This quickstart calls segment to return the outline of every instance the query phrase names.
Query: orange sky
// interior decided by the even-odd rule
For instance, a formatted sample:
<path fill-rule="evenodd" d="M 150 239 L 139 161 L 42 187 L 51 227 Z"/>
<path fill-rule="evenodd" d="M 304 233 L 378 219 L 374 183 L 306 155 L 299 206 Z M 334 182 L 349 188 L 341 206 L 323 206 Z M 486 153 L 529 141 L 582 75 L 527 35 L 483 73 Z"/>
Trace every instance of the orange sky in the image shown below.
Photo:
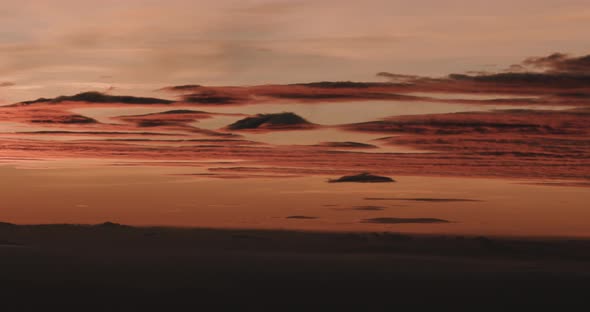
<path fill-rule="evenodd" d="M 18 223 L 51 222 L 94 223 L 106 220 L 131 224 L 156 224 L 197 226 L 355 230 L 380 230 L 517 235 L 587 236 L 590 165 L 590 0 L 371 0 L 359 1 L 339 0 L 204 0 L 2 0 L 0 6 L 0 170 L 4 197 L 0 220 Z M 354 176 L 362 172 L 394 177 L 398 183 L 337 185 L 326 181 L 345 175 Z M 399 219 L 420 220 L 417 225 L 398 227 Z M 423 220 L 448 220 L 442 224 L 424 224 Z M 395 220 L 393 224 L 370 221 L 376 219 Z"/>
<path fill-rule="evenodd" d="M 3 0 L 0 9 L 0 87 L 0 103 L 9 103 L 44 96 L 48 97 L 88 90 L 104 91 L 112 87 L 115 94 L 153 95 L 153 90 L 168 85 L 191 83 L 210 85 L 229 85 L 296 82 L 326 80 L 376 80 L 375 73 L 382 71 L 413 74 L 435 75 L 472 70 L 500 70 L 527 57 L 559 52 L 585 55 L 590 47 L 586 30 L 590 24 L 590 0 L 523 0 L 519 1 L 445 0 L 396 1 L 392 0 L 345 1 L 247 1 L 129 0 L 125 1 L 53 0 Z"/>

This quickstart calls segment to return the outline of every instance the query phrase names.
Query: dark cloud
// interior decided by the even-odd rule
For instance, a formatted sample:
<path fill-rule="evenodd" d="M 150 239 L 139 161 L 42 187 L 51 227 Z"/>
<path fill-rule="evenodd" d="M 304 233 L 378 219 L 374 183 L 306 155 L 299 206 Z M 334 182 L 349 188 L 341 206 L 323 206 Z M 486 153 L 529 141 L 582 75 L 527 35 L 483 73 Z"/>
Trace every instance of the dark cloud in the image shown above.
<path fill-rule="evenodd" d="M 101 139 L 101 141 L 127 142 L 151 142 L 174 143 L 200 143 L 217 144 L 215 143 L 224 144 L 238 144 L 242 145 L 246 144 L 255 145 L 261 144 L 262 143 L 247 140 L 239 139 L 157 139 L 135 138 L 116 138 L 112 139 Z M 231 164 L 234 162 L 227 162 L 227 164 Z M 217 162 L 218 164 L 225 162 Z"/>
<path fill-rule="evenodd" d="M 575 57 L 562 53 L 555 53 L 547 56 L 537 57 L 529 57 L 519 64 L 513 64 L 503 73 L 490 73 L 484 72 L 473 75 L 461 75 L 459 74 L 449 75 L 449 79 L 460 80 L 470 80 L 480 82 L 490 82 L 514 84 L 555 85 L 566 88 L 582 87 L 587 86 L 590 82 L 590 55 Z"/>
<path fill-rule="evenodd" d="M 368 173 L 363 173 L 355 175 L 345 176 L 336 179 L 332 179 L 327 182 L 334 183 L 344 183 L 348 182 L 369 183 L 379 183 L 396 182 L 393 179 L 388 177 L 375 175 Z"/>
<path fill-rule="evenodd" d="M 245 96 L 234 91 L 235 88 L 229 87 L 227 91 L 222 87 L 221 88 L 209 87 L 204 87 L 197 85 L 185 85 L 181 86 L 177 86 L 164 88 L 166 91 L 182 93 L 181 97 L 183 101 L 188 103 L 209 104 L 219 105 L 222 104 L 238 104 L 247 100 L 249 96 Z M 191 93 L 184 93 L 189 92 Z"/>
<path fill-rule="evenodd" d="M 378 148 L 377 146 L 370 144 L 355 142 L 348 141 L 344 141 L 342 142 L 323 142 L 319 144 L 315 145 L 316 146 L 322 147 L 339 148 L 352 148 L 367 149 L 371 149 Z"/>
<path fill-rule="evenodd" d="M 192 94 L 183 96 L 183 101 L 191 103 L 210 104 L 233 104 L 238 102 L 238 99 L 231 96 L 220 95 L 216 94 Z"/>
<path fill-rule="evenodd" d="M 160 90 L 178 93 L 185 103 L 195 103 L 205 105 L 232 105 L 264 103 L 279 100 L 315 103 L 329 101 L 383 100 L 408 101 L 429 100 L 427 98 L 410 95 L 396 94 L 398 90 L 406 92 L 405 88 L 400 89 L 396 84 L 389 83 L 340 81 L 334 82 L 323 82 L 302 83 L 285 85 L 265 85 L 238 87 L 233 86 L 219 87 L 206 87 L 195 85 L 186 85 L 167 87 Z"/>
<path fill-rule="evenodd" d="M 376 121 L 353 124 L 344 126 L 347 129 L 361 131 L 387 133 L 402 133 L 420 135 L 435 135 L 440 136 L 477 134 L 478 135 L 490 135 L 494 134 L 503 136 L 510 135 L 514 137 L 533 134 L 540 135 L 575 135 L 586 134 L 590 129 L 585 125 L 589 113 L 578 110 L 556 111 L 522 110 L 500 110 L 491 112 L 456 113 L 446 114 L 403 116 L 399 116 Z"/>
<path fill-rule="evenodd" d="M 33 134 L 56 135 L 131 135 L 152 136 L 183 136 L 183 134 L 164 133 L 150 132 L 129 132 L 107 131 L 77 131 L 55 130 L 45 130 L 43 131 L 37 131 L 19 132 L 16 133 L 20 134 Z"/>
<path fill-rule="evenodd" d="M 523 65 L 517 64 L 512 64 L 514 65 L 510 65 L 505 71 L 506 72 L 525 72 L 528 70 Z"/>
<path fill-rule="evenodd" d="M 429 202 L 478 202 L 479 200 L 468 199 L 456 198 L 382 198 L 368 197 L 363 199 L 368 200 L 373 200 L 380 201 L 378 200 L 389 201 L 408 201 Z"/>
<path fill-rule="evenodd" d="M 523 63 L 523 65 L 539 68 L 551 73 L 563 73 L 590 75 L 590 55 L 575 57 L 560 53 L 555 53 L 548 56 L 542 57 L 533 57 L 526 59 Z"/>
<path fill-rule="evenodd" d="M 205 129 L 203 129 L 193 126 L 192 123 L 202 119 L 206 119 L 216 115 L 231 116 L 241 116 L 241 114 L 232 114 L 212 113 L 201 111 L 180 109 L 161 112 L 136 115 L 130 115 L 115 117 L 115 119 L 134 124 L 139 128 L 154 127 L 159 127 L 160 130 L 177 131 L 183 131 L 193 133 L 197 133 L 210 136 L 225 136 L 232 137 L 237 135 Z"/>
<path fill-rule="evenodd" d="M 348 91 L 342 92 L 326 92 L 322 93 L 318 92 L 307 92 L 276 92 L 268 94 L 264 94 L 262 95 L 282 99 L 287 99 L 307 101 L 320 101 L 324 100 L 335 101 L 371 100 L 383 100 L 412 101 L 421 100 L 422 98 L 414 96 L 381 92 L 352 92 Z"/>
<path fill-rule="evenodd" d="M 367 82 L 363 82 L 341 81 L 332 82 L 330 81 L 324 81 L 320 82 L 302 83 L 295 84 L 291 84 L 293 85 L 310 87 L 319 88 L 332 88 L 336 89 L 341 88 L 365 88 L 374 87 L 385 86 L 389 85 L 385 83 Z"/>
<path fill-rule="evenodd" d="M 86 125 L 91 125 L 95 127 L 102 125 L 96 120 L 92 118 L 78 114 L 74 114 L 71 112 L 64 109 L 58 105 L 53 105 L 46 107 L 42 107 L 18 106 L 10 105 L 8 106 L 2 106 L 0 110 L 0 121 L 18 123 L 26 123 L 41 124 L 45 127 L 56 127 L 67 126 L 68 129 L 77 128 L 82 128 Z"/>
<path fill-rule="evenodd" d="M 383 77 L 388 79 L 393 82 L 398 83 L 410 82 L 420 78 L 420 76 L 412 75 L 397 74 L 386 72 L 380 72 L 376 74 L 379 77 Z"/>
<path fill-rule="evenodd" d="M 93 124 L 98 122 L 94 119 L 81 115 L 74 114 L 72 115 L 67 115 L 57 116 L 52 118 L 46 119 L 31 119 L 30 122 L 35 123 L 47 123 L 70 124 Z"/>
<path fill-rule="evenodd" d="M 193 84 L 189 84 L 187 85 L 183 85 L 167 87 L 158 90 L 165 91 L 177 92 L 180 91 L 194 91 L 202 87 L 201 85 Z"/>
<path fill-rule="evenodd" d="M 403 88 L 399 92 L 428 92 L 469 93 L 531 94 L 545 95 L 567 90 L 590 90 L 590 55 L 578 57 L 573 57 L 560 53 L 556 53 L 545 57 L 534 57 L 526 59 L 522 63 L 511 65 L 507 70 L 497 73 L 472 71 L 467 74 L 451 74 L 446 77 L 438 78 L 406 75 L 384 72 L 379 72 L 377 76 L 387 78 L 393 83 L 392 88 Z"/>
<path fill-rule="evenodd" d="M 150 116 L 161 115 L 174 115 L 179 114 L 183 115 L 190 114 L 212 114 L 204 111 L 189 110 L 187 109 L 178 109 L 176 110 L 171 110 L 155 113 L 151 113 L 140 115 L 134 115 L 134 117 Z M 127 116 L 130 117 L 132 116 Z"/>
<path fill-rule="evenodd" d="M 437 171 L 450 164 L 457 164 L 456 173 L 480 171 L 487 176 L 500 176 L 512 170 L 514 175 L 545 176 L 566 176 L 587 179 L 588 154 L 590 155 L 590 142 L 588 138 L 590 134 L 590 109 L 557 110 L 553 111 L 519 109 L 482 112 L 398 116 L 376 121 L 345 126 L 346 129 L 379 133 L 393 133 L 401 134 L 380 140 L 395 146 L 406 146 L 425 151 L 437 152 L 439 159 L 430 159 L 414 164 L 424 172 Z M 429 156 L 413 154 L 411 162 Z M 417 198 L 407 199 L 398 198 L 389 200 L 417 200 Z M 418 199 L 422 201 L 436 201 L 432 199 Z M 441 164 L 436 168 L 435 163 Z"/>
<path fill-rule="evenodd" d="M 233 130 L 269 129 L 309 129 L 315 127 L 315 125 L 294 113 L 286 112 L 285 113 L 267 114 L 259 114 L 255 116 L 245 118 L 237 121 L 226 128 Z"/>
<path fill-rule="evenodd" d="M 543 57 L 528 58 L 519 64 L 515 64 L 503 71 L 496 72 L 482 71 L 469 71 L 465 74 L 452 74 L 442 77 L 432 77 L 382 72 L 377 73 L 377 77 L 386 78 L 389 82 L 324 81 L 283 85 L 264 85 L 241 87 L 205 87 L 198 85 L 183 85 L 164 88 L 164 90 L 181 94 L 181 98 L 187 103 L 210 104 L 253 104 L 279 100 L 315 103 L 329 101 L 333 102 L 367 100 L 417 101 L 476 104 L 529 104 L 565 105 L 590 104 L 586 97 L 562 97 L 558 94 L 590 94 L 590 55 L 574 57 L 559 53 Z M 526 95 L 532 97 L 525 99 L 512 98 L 470 99 L 461 98 L 455 99 L 414 95 L 410 93 L 457 93 L 517 95 L 521 96 Z"/>
<path fill-rule="evenodd" d="M 367 205 L 369 206 L 356 206 L 352 208 L 353 210 L 366 211 L 381 211 L 385 209 L 387 207 L 379 206 Z"/>
<path fill-rule="evenodd" d="M 172 101 L 163 99 L 146 97 L 122 96 L 107 95 L 107 94 L 91 91 L 93 92 L 85 92 L 70 96 L 61 96 L 54 98 L 40 98 L 36 100 L 22 102 L 17 104 L 24 105 L 28 105 L 42 103 L 50 103 L 73 102 L 103 103 L 113 103 L 136 104 L 169 104 L 174 102 Z"/>
<path fill-rule="evenodd" d="M 141 127 L 148 127 L 169 125 L 188 126 L 188 124 L 201 119 L 211 118 L 213 114 L 202 111 L 186 110 L 170 110 L 168 111 L 136 115 L 128 115 L 116 117 L 118 119 L 126 122 L 135 123 Z"/>
<path fill-rule="evenodd" d="M 470 81 L 482 83 L 494 83 L 514 85 L 517 87 L 520 85 L 524 87 L 530 86 L 535 87 L 551 86 L 563 88 L 571 88 L 588 87 L 590 83 L 590 75 L 582 75 L 566 73 L 539 73 L 526 72 L 522 73 L 505 73 L 476 75 L 454 74 L 449 75 L 448 79 L 455 82 L 466 81 Z"/>
<path fill-rule="evenodd" d="M 385 217 L 378 218 L 372 218 L 363 220 L 364 223 L 368 223 L 389 224 L 395 224 L 416 223 L 449 223 L 450 221 L 442 219 L 434 218 L 405 218 Z"/>
<path fill-rule="evenodd" d="M 7 82 L 0 82 L 0 87 L 8 87 L 16 85 L 14 84 L 16 83 L 5 81 Z"/>

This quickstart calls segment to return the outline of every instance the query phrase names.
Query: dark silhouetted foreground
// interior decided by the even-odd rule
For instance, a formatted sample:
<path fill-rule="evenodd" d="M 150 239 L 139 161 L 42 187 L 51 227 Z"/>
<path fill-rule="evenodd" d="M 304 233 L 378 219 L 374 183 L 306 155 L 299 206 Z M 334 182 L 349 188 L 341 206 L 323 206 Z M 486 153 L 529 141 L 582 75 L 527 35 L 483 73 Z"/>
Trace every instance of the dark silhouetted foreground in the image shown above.
<path fill-rule="evenodd" d="M 465 306 L 472 310 L 495 306 L 515 307 L 557 306 L 561 308 L 582 303 L 587 297 L 587 287 L 590 281 L 590 240 L 554 240 L 440 236 L 419 236 L 390 233 L 325 233 L 249 230 L 182 229 L 153 227 L 133 227 L 110 223 L 93 226 L 81 225 L 48 225 L 22 226 L 0 223 L 0 244 L 2 311 L 194 311 L 213 308 L 288 310 L 323 310 L 330 306 L 364 311 L 405 307 L 456 308 Z"/>

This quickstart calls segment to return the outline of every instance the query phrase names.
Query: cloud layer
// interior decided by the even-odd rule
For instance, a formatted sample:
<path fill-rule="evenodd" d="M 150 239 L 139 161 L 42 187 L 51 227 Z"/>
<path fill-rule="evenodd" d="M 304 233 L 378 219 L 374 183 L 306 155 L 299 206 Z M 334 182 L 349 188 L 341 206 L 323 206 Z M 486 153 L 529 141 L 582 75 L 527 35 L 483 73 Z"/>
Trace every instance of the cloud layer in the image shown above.
<path fill-rule="evenodd" d="M 140 162 L 151 160 L 178 162 L 214 159 L 220 161 L 241 160 L 241 165 L 213 165 L 208 168 L 212 176 L 221 178 L 314 175 L 357 176 L 364 171 L 378 176 L 418 175 L 587 180 L 590 175 L 590 141 L 590 90 L 587 71 L 587 56 L 570 56 L 554 54 L 544 57 L 527 58 L 519 65 L 537 70 L 451 75 L 441 78 L 379 73 L 392 82 L 353 82 L 345 81 L 249 86 L 205 86 L 192 84 L 168 87 L 163 90 L 178 97 L 176 101 L 147 97 L 124 96 L 93 92 L 22 102 L 0 108 L 0 124 L 5 130 L 0 133 L 0 144 L 5 158 L 128 158 Z M 384 116 L 355 123 L 319 126 L 312 117 L 285 112 L 301 105 L 333 109 L 335 114 L 344 102 L 357 104 L 359 116 L 371 108 L 369 100 L 406 105 L 433 103 L 433 107 L 460 104 L 466 112 Z M 109 111 L 108 118 L 84 114 L 90 108 Z M 269 107 L 284 108 L 283 112 L 265 112 Z M 128 110 L 140 111 L 147 109 L 147 113 L 116 113 Z M 491 110 L 505 105 L 521 107 Z M 302 135 L 310 143 L 298 143 Z M 537 105 L 544 105 L 552 109 L 539 109 Z M 403 153 L 394 149 L 401 147 L 407 148 Z"/>

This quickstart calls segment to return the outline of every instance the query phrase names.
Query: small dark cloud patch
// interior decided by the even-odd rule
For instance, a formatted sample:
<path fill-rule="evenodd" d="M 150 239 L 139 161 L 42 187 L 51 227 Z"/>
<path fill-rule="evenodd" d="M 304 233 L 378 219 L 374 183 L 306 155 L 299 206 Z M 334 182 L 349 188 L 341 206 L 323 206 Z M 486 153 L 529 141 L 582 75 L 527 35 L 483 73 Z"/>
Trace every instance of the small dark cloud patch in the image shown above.
<path fill-rule="evenodd" d="M 240 104 L 248 101 L 250 97 L 249 92 L 251 92 L 249 87 L 209 87 L 193 84 L 185 85 L 166 87 L 159 90 L 177 93 L 179 93 L 182 100 L 182 102 L 209 105 L 221 105 Z"/>
<path fill-rule="evenodd" d="M 103 223 L 95 225 L 95 227 L 97 227 L 105 229 L 118 229 L 131 228 L 130 226 L 124 225 L 121 224 L 108 221 Z"/>
<path fill-rule="evenodd" d="M 169 115 L 196 114 L 210 114 L 207 112 L 203 111 L 191 110 L 183 109 L 179 109 L 177 110 L 171 110 L 160 112 L 150 113 L 137 115 L 119 116 L 122 117 L 145 117 L 150 116 L 165 115 Z"/>
<path fill-rule="evenodd" d="M 18 132 L 15 133 L 19 134 L 35 134 L 56 135 L 54 134 L 63 135 L 126 135 L 159 136 L 183 136 L 184 134 L 167 133 L 155 132 L 130 132 L 108 131 L 77 131 L 55 130 L 44 130 L 42 131 L 36 131 Z"/>
<path fill-rule="evenodd" d="M 590 55 L 575 57 L 562 53 L 555 53 L 548 56 L 542 57 L 531 57 L 523 61 L 523 65 L 539 68 L 551 73 L 562 73 L 585 74 L 590 74 Z"/>
<path fill-rule="evenodd" d="M 207 112 L 202 111 L 190 110 L 182 109 L 178 109 L 180 110 L 171 110 L 158 113 L 161 114 L 206 114 Z"/>
<path fill-rule="evenodd" d="M 299 215 L 292 215 L 294 216 L 289 216 L 285 218 L 288 219 L 300 219 L 305 220 L 318 219 L 318 217 L 309 216 Z"/>
<path fill-rule="evenodd" d="M 260 114 L 242 119 L 226 127 L 231 130 L 265 129 L 294 129 L 309 128 L 315 125 L 296 114 L 289 112 L 284 113 L 268 114 Z"/>
<path fill-rule="evenodd" d="M 547 87 L 553 86 L 565 88 L 572 88 L 587 87 L 590 82 L 590 75 L 571 73 L 542 73 L 526 72 L 520 73 L 511 72 L 507 73 L 501 73 L 480 75 L 450 74 L 447 78 L 453 81 L 467 81 L 483 83 L 518 84 L 524 84 L 524 86 Z"/>
<path fill-rule="evenodd" d="M 365 223 L 388 224 L 399 224 L 416 223 L 420 224 L 427 223 L 450 223 L 450 221 L 442 219 L 434 218 L 406 218 L 384 217 L 376 218 L 365 219 L 361 222 Z"/>
<path fill-rule="evenodd" d="M 169 126 L 173 126 L 178 124 L 178 123 L 166 121 L 164 120 L 141 120 L 137 122 L 137 126 L 140 127 L 150 127 Z"/>
<path fill-rule="evenodd" d="M 350 130 L 386 133 L 401 133 L 421 135 L 459 135 L 470 134 L 521 135 L 525 134 L 546 135 L 552 134 L 559 135 L 579 133 L 580 127 L 579 119 L 583 117 L 579 111 L 555 111 L 521 110 L 499 110 L 487 112 L 477 112 L 408 116 L 398 116 L 380 120 L 347 125 L 342 126 Z"/>
<path fill-rule="evenodd" d="M 367 100 L 384 100 L 407 101 L 416 101 L 423 100 L 426 98 L 416 96 L 400 94 L 380 92 L 347 92 L 347 90 L 341 90 L 341 92 L 327 92 L 323 93 L 319 92 L 290 92 L 284 91 L 265 94 L 260 94 L 262 95 L 280 99 L 305 100 L 313 101 L 330 100 L 334 101 Z"/>
<path fill-rule="evenodd" d="M 438 78 L 422 76 L 405 75 L 386 72 L 377 73 L 377 76 L 389 79 L 392 87 L 400 88 L 408 92 L 494 93 L 517 94 L 532 94 L 545 95 L 562 90 L 582 90 L 587 91 L 590 84 L 590 55 L 576 57 L 561 53 L 555 53 L 548 56 L 527 58 L 519 64 L 515 64 L 500 72 L 471 71 L 466 74 L 451 74 L 445 77 Z"/>
<path fill-rule="evenodd" d="M 171 110 L 162 112 L 158 112 L 139 115 L 126 115 L 117 117 L 117 119 L 130 123 L 133 123 L 139 127 L 172 127 L 173 129 L 187 131 L 195 133 L 200 133 L 205 135 L 218 136 L 236 136 L 229 133 L 223 133 L 211 130 L 197 128 L 190 124 L 199 120 L 208 118 L 217 114 L 200 111 L 180 109 L 178 110 Z"/>
<path fill-rule="evenodd" d="M 276 98 L 302 100 L 326 100 L 341 99 L 345 99 L 353 97 L 349 94 L 322 93 L 307 93 L 285 92 L 275 93 L 267 95 Z"/>
<path fill-rule="evenodd" d="M 183 100 L 190 103 L 213 104 L 235 104 L 239 100 L 230 96 L 216 95 L 206 94 L 193 94 L 189 95 L 183 96 Z"/>
<path fill-rule="evenodd" d="M 381 211 L 386 209 L 386 207 L 380 206 L 366 205 L 368 206 L 356 206 L 352 208 L 352 210 L 367 211 Z"/>
<path fill-rule="evenodd" d="M 357 148 L 368 149 L 377 148 L 377 146 L 370 144 L 355 142 L 347 141 L 343 141 L 345 142 L 323 142 L 319 144 L 315 145 L 318 146 L 323 147 L 344 148 Z"/>
<path fill-rule="evenodd" d="M 401 83 L 410 82 L 419 78 L 420 78 L 420 76 L 412 75 L 398 74 L 387 72 L 380 72 L 376 74 L 379 77 L 381 77 L 389 79 L 392 83 Z"/>
<path fill-rule="evenodd" d="M 212 105 L 235 104 L 245 101 L 248 97 L 230 88 L 230 90 L 226 90 L 222 88 L 217 89 L 198 86 L 198 87 L 187 85 L 189 86 L 180 86 L 181 89 L 167 89 L 175 92 L 192 91 L 189 93 L 185 93 L 181 95 L 183 101 L 189 103 L 208 104 Z M 170 87 L 174 88 L 178 87 Z"/>
<path fill-rule="evenodd" d="M 110 139 L 101 139 L 97 141 L 113 141 L 118 142 L 116 141 L 127 142 L 168 142 L 181 143 L 186 142 L 209 143 L 225 143 L 229 144 L 231 143 L 242 144 L 246 144 L 257 145 L 261 143 L 257 142 L 239 139 L 158 139 L 136 138 L 112 138 Z M 233 164 L 235 162 L 226 162 L 229 164 Z M 218 163 L 224 163 L 222 162 L 215 162 Z"/>
<path fill-rule="evenodd" d="M 40 123 L 53 124 L 51 123 L 60 124 L 93 124 L 98 122 L 95 119 L 81 115 L 73 114 L 75 115 L 68 115 L 60 116 L 44 119 L 31 119 L 30 122 L 35 123 Z"/>
<path fill-rule="evenodd" d="M 6 82 L 0 82 L 0 87 L 8 87 L 13 86 L 16 84 L 12 82 L 4 81 Z"/>
<path fill-rule="evenodd" d="M 188 85 L 183 85 L 167 87 L 159 90 L 168 91 L 192 91 L 200 88 L 203 86 L 196 84 L 186 84 Z"/>
<path fill-rule="evenodd" d="M 319 82 L 303 83 L 291 84 L 297 86 L 302 86 L 318 88 L 338 89 L 339 88 L 362 88 L 379 87 L 388 86 L 390 83 L 366 82 L 340 81 L 332 82 L 333 81 L 323 81 Z"/>
<path fill-rule="evenodd" d="M 332 179 L 327 182 L 332 183 L 344 183 L 348 182 L 365 183 L 380 183 L 395 182 L 395 180 L 391 178 L 383 176 L 374 175 L 369 173 L 363 173 L 355 175 L 344 176 L 337 179 Z"/>
<path fill-rule="evenodd" d="M 54 98 L 41 98 L 31 101 L 25 101 L 18 104 L 27 105 L 42 103 L 47 103 L 76 102 L 101 103 L 113 103 L 136 104 L 169 104 L 175 102 L 173 101 L 158 98 L 125 96 L 119 96 L 109 95 L 99 92 L 92 91 L 90 92 L 85 92 L 70 96 L 61 96 Z"/>
<path fill-rule="evenodd" d="M 394 198 L 374 197 L 368 197 L 363 199 L 365 200 L 384 201 L 408 201 L 429 202 L 479 202 L 480 200 L 469 199 L 453 198 Z"/>

